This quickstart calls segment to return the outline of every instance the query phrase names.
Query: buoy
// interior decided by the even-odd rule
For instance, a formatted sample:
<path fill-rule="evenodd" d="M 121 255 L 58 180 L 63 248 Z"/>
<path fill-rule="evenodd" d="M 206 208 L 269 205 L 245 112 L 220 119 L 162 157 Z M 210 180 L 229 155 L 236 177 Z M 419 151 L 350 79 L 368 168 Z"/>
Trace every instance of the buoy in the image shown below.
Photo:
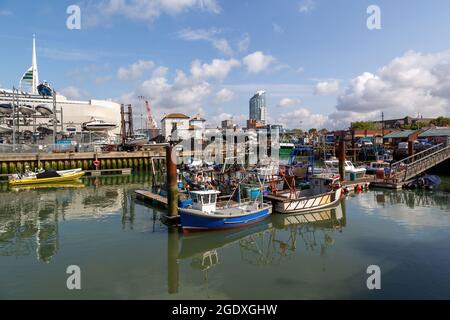
<path fill-rule="evenodd" d="M 356 192 L 362 192 L 363 189 L 361 185 L 358 184 L 355 188 L 356 190 Z"/>

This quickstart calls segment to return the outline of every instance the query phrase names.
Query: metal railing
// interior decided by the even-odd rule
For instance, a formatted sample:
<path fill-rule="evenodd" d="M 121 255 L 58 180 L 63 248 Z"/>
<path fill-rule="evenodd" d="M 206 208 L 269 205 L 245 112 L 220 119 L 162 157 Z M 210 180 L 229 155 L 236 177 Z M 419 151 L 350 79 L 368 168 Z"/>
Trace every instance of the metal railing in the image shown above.
<path fill-rule="evenodd" d="M 445 146 L 444 144 L 440 144 L 435 146 L 411 156 L 406 158 L 391 165 L 391 169 L 397 179 L 404 181 L 406 181 L 427 170 L 444 161 L 450 157 L 450 146 Z"/>

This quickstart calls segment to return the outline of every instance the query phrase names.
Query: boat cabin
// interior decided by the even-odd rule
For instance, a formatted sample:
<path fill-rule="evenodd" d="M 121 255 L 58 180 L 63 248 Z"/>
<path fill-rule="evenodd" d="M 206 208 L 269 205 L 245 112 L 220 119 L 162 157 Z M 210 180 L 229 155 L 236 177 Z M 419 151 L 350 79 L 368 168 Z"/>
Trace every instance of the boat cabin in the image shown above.
<path fill-rule="evenodd" d="M 217 198 L 218 194 L 220 194 L 220 192 L 215 190 L 201 190 L 199 191 L 192 191 L 190 192 L 193 203 L 192 207 L 193 209 L 203 211 L 201 212 L 211 213 L 216 210 Z"/>

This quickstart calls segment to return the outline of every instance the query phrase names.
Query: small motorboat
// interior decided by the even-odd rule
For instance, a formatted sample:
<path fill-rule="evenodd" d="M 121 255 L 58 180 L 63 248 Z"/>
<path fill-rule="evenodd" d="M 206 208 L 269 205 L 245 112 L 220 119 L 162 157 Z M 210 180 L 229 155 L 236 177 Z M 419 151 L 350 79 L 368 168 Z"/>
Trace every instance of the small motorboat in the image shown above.
<path fill-rule="evenodd" d="M 82 177 L 85 173 L 82 169 L 74 169 L 70 170 L 57 171 L 53 170 L 43 170 L 36 173 L 28 170 L 23 174 L 14 174 L 9 180 L 10 186 L 17 186 L 39 184 L 64 182 L 73 181 L 77 180 Z"/>
<path fill-rule="evenodd" d="M 53 90 L 45 80 L 44 82 L 38 85 L 37 88 L 39 95 L 43 96 L 44 97 L 52 97 L 53 95 Z"/>
<path fill-rule="evenodd" d="M 4 124 L 0 124 L 0 134 L 3 133 L 10 133 L 14 130 L 12 128 Z"/>
<path fill-rule="evenodd" d="M 51 108 L 44 104 L 40 104 L 34 109 L 42 115 L 45 116 L 49 116 L 53 114 L 53 110 Z"/>
<path fill-rule="evenodd" d="M 0 113 L 5 114 L 12 114 L 13 112 L 13 108 L 12 104 L 8 103 L 9 104 L 0 104 Z"/>
<path fill-rule="evenodd" d="M 33 107 L 28 105 L 23 105 L 25 106 L 19 106 L 19 109 L 20 113 L 26 116 L 31 116 L 35 114 L 36 112 L 36 111 Z"/>
<path fill-rule="evenodd" d="M 109 123 L 102 120 L 91 118 L 91 121 L 83 123 L 82 125 L 82 129 L 86 131 L 107 131 L 115 129 L 117 125 L 113 123 Z"/>
<path fill-rule="evenodd" d="M 244 227 L 258 223 L 268 218 L 272 212 L 272 205 L 258 200 L 244 202 L 242 203 L 226 204 L 221 207 L 217 208 L 217 197 L 220 192 L 216 190 L 201 190 L 190 192 L 193 203 L 189 208 L 179 208 L 180 220 L 184 232 L 221 230 Z"/>

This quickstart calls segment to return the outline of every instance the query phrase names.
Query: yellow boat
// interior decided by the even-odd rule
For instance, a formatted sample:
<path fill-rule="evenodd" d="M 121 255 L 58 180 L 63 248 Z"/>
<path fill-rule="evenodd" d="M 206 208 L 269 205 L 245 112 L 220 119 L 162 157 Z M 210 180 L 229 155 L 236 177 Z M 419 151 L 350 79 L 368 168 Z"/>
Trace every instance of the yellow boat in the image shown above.
<path fill-rule="evenodd" d="M 78 179 L 84 176 L 85 172 L 81 171 L 72 172 L 64 173 L 59 176 L 46 178 L 39 178 L 36 176 L 31 176 L 15 178 L 10 179 L 9 182 L 10 186 L 18 186 L 27 185 L 40 184 L 57 183 L 62 182 L 73 181 Z"/>

